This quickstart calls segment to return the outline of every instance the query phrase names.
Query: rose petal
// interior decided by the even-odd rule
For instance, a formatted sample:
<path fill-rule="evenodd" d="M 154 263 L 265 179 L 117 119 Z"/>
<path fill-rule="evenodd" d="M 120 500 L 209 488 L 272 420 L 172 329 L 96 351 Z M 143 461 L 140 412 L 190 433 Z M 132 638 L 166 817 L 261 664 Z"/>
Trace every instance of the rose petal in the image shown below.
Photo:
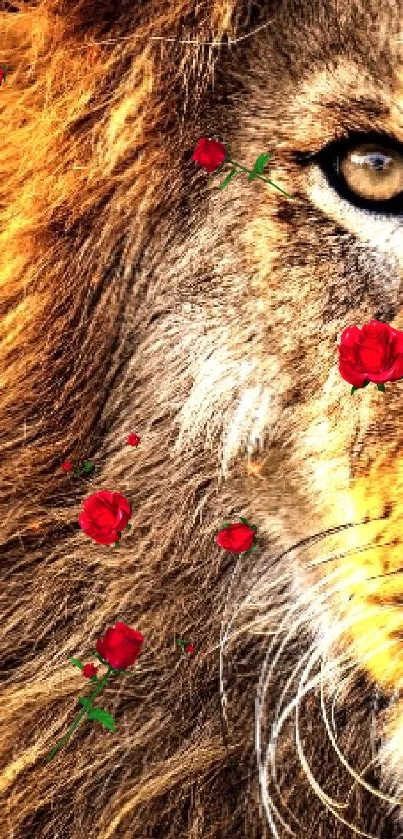
<path fill-rule="evenodd" d="M 124 622 L 117 621 L 115 624 L 116 629 L 120 629 L 125 632 L 126 636 L 137 642 L 144 642 L 144 637 L 142 633 L 128 626 Z"/>
<path fill-rule="evenodd" d="M 360 331 L 357 326 L 353 325 L 354 326 L 347 327 L 343 332 L 341 336 L 340 341 L 342 346 L 354 346 L 358 343 L 360 335 Z"/>
<path fill-rule="evenodd" d="M 118 505 L 121 510 L 125 512 L 128 515 L 129 519 L 132 513 L 131 506 L 129 502 L 122 494 L 118 492 L 114 492 L 112 495 L 112 503 Z"/>
<path fill-rule="evenodd" d="M 391 346 L 395 357 L 396 356 L 403 354 L 403 332 L 397 330 L 393 330 L 393 337 L 391 342 Z"/>
<path fill-rule="evenodd" d="M 391 378 L 388 380 L 395 381 L 403 377 L 403 353 L 397 356 L 394 363 Z"/>
<path fill-rule="evenodd" d="M 379 321 L 373 320 L 368 324 L 364 325 L 361 330 L 361 339 L 366 342 L 369 341 L 378 344 L 384 344 L 388 340 L 391 333 L 391 328 L 389 325 Z"/>
<path fill-rule="evenodd" d="M 368 377 L 365 373 L 358 372 L 351 363 L 341 359 L 339 362 L 339 371 L 342 378 L 350 384 L 358 388 L 361 388 Z"/>
<path fill-rule="evenodd" d="M 368 374 L 371 372 L 378 374 L 384 368 L 388 361 L 387 354 L 387 347 L 379 345 L 380 346 L 371 346 L 367 344 L 365 345 L 360 345 L 358 355 L 360 369 L 365 370 Z"/>

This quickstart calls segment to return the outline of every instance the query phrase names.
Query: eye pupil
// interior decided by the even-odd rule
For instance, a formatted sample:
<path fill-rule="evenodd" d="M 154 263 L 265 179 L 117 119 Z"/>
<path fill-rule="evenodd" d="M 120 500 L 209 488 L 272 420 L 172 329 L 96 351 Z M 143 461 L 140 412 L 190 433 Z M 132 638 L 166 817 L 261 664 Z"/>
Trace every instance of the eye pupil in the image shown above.
<path fill-rule="evenodd" d="M 368 161 L 372 167 L 378 170 L 382 170 L 386 168 L 388 164 L 390 164 L 392 158 L 380 154 L 374 153 L 372 154 L 368 154 L 364 161 L 368 160 Z"/>

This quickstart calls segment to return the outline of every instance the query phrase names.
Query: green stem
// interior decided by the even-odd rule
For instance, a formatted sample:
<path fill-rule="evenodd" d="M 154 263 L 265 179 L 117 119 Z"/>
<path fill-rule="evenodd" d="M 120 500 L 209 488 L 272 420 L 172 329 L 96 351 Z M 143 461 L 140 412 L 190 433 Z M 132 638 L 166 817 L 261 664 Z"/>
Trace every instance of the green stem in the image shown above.
<path fill-rule="evenodd" d="M 293 198 L 278 186 L 272 181 L 259 174 L 256 173 L 256 177 L 270 184 L 281 192 L 288 197 Z M 250 175 L 253 171 L 245 167 L 240 164 L 234 162 L 230 159 L 226 159 L 226 163 L 228 163 L 235 167 L 237 167 Z"/>
<path fill-rule="evenodd" d="M 50 761 L 54 756 L 60 747 L 68 740 L 79 724 L 84 715 L 87 714 L 92 706 L 93 701 L 101 692 L 107 683 L 110 675 L 113 671 L 113 668 L 109 666 L 107 672 L 103 678 L 99 683 L 90 697 L 89 700 L 91 704 L 87 709 L 83 708 L 66 734 L 58 742 L 45 759 L 46 761 Z"/>

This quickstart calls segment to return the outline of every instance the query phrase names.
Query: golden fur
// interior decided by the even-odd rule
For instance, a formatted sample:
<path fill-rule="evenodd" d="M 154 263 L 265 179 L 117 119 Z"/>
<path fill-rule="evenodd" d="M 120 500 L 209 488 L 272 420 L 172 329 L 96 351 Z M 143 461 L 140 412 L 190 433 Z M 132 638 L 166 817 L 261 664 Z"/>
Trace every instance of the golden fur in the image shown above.
<path fill-rule="evenodd" d="M 53 0 L 15 3 L 0 14 L 1 60 L 9 69 L 1 89 L 0 372 L 1 590 L 1 837 L 78 839 L 255 839 L 293 835 L 301 839 L 345 839 L 356 834 L 397 839 L 403 795 L 402 621 L 401 528 L 403 477 L 400 461 L 403 383 L 388 385 L 386 395 L 369 388 L 352 396 L 337 370 L 337 343 L 345 326 L 380 318 L 401 329 L 402 221 L 355 210 L 329 190 L 315 164 L 301 165 L 297 154 L 315 151 L 348 131 L 382 131 L 403 142 L 401 1 L 241 2 L 234 0 L 60 3 Z M 147 640 L 132 676 L 112 681 L 101 702 L 116 717 L 116 733 L 84 723 L 50 765 L 43 759 L 73 720 L 84 681 L 67 660 L 69 655 L 88 661 L 96 640 L 119 618 L 142 632 Z M 260 152 L 275 151 L 270 177 L 296 199 L 291 203 L 268 185 L 237 175 L 225 192 L 189 159 L 201 136 L 230 141 L 233 159 L 249 167 Z M 118 549 L 94 544 L 76 523 L 83 499 L 99 489 L 119 490 L 132 501 L 132 529 Z M 221 523 L 243 515 L 259 526 L 260 553 L 238 558 L 221 551 L 214 538 Z M 87 484 L 61 472 L 63 459 L 92 458 L 99 470 Z M 184 658 L 173 644 L 175 633 L 202 645 L 196 657 Z M 124 444 L 130 431 L 142 437 L 137 450 Z"/>

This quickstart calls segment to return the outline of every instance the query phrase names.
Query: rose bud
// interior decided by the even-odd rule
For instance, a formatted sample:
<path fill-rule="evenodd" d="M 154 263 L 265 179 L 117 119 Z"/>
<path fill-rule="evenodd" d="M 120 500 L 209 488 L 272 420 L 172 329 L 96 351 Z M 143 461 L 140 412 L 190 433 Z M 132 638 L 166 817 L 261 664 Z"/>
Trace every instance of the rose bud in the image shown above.
<path fill-rule="evenodd" d="M 220 531 L 216 540 L 219 545 L 226 550 L 236 553 L 243 553 L 251 549 L 255 540 L 255 530 L 247 524 L 240 522 L 238 522 L 227 527 Z"/>
<path fill-rule="evenodd" d="M 223 144 L 213 139 L 201 138 L 197 144 L 191 159 L 198 164 L 208 172 L 211 173 L 215 171 L 223 164 L 227 157 L 227 152 Z"/>
<path fill-rule="evenodd" d="M 96 668 L 93 663 L 90 663 L 85 665 L 82 671 L 82 675 L 86 678 L 90 678 L 94 676 L 95 676 L 98 671 L 98 670 L 97 666 Z"/>
<path fill-rule="evenodd" d="M 109 665 L 115 669 L 123 669 L 135 663 L 140 653 L 144 638 L 142 634 L 126 625 L 125 623 L 118 621 L 113 628 L 109 628 L 102 639 L 99 639 L 96 643 L 96 649 L 99 654 Z"/>
<path fill-rule="evenodd" d="M 129 435 L 127 439 L 127 443 L 132 446 L 138 446 L 140 442 L 140 438 L 135 434 L 129 434 Z"/>

